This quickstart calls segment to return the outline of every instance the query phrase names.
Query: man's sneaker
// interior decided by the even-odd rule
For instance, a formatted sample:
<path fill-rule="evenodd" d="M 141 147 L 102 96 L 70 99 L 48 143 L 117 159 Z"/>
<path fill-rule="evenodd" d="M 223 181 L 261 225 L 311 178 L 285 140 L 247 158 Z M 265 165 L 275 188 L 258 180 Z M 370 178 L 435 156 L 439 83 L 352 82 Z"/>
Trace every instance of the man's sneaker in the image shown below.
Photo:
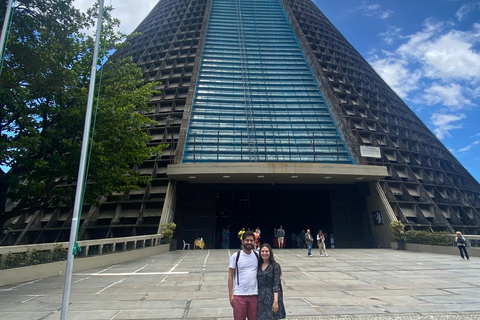
<path fill-rule="evenodd" d="M 328 257 L 328 254 L 326 254 L 324 255 Z"/>
<path fill-rule="evenodd" d="M 322 256 L 323 256 L 323 254 L 319 255 Z"/>
<path fill-rule="evenodd" d="M 307 256 L 312 257 L 311 253 L 310 255 Z"/>

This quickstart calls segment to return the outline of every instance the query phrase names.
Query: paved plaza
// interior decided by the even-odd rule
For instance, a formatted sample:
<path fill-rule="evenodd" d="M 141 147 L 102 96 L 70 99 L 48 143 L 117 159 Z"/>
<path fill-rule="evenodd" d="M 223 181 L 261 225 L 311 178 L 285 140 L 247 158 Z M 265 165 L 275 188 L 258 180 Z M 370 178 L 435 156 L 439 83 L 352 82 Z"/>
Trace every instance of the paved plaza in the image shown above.
<path fill-rule="evenodd" d="M 377 319 L 381 320 L 432 319 L 480 319 L 480 258 L 464 261 L 458 256 L 379 249 L 337 249 L 329 250 L 330 257 L 320 257 L 317 250 L 312 258 L 307 257 L 306 250 L 296 249 L 274 250 L 283 272 L 282 280 L 288 319 Z M 232 319 L 232 310 L 228 301 L 227 274 L 229 257 L 237 250 L 180 250 L 108 267 L 77 273 L 73 276 L 68 319 L 94 320 L 147 319 Z M 60 319 L 64 277 L 60 276 L 0 287 L 0 319 L 16 319 L 47 320 Z"/>

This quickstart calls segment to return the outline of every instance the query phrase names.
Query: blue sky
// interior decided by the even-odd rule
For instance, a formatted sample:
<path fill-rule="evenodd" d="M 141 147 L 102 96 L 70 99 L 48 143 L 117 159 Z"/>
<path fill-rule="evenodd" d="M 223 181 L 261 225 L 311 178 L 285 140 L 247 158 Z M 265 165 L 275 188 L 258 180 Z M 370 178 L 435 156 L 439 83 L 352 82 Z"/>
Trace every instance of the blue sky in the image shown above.
<path fill-rule="evenodd" d="M 477 123 L 480 119 L 480 1 L 444 0 L 363 1 L 358 0 L 315 0 L 313 1 L 356 49 L 375 69 L 476 179 L 480 180 L 480 128 Z M 154 0 L 141 0 L 141 5 L 132 0 L 107 0 L 106 4 L 111 3 L 116 9 L 115 14 L 122 22 L 122 32 L 130 33 L 138 25 L 158 1 Z M 92 4 L 94 0 L 75 0 L 75 4 L 82 9 Z"/>
<path fill-rule="evenodd" d="M 315 0 L 314 2 L 345 37 L 420 118 L 476 179 L 480 182 L 480 128 L 478 124 L 480 115 L 480 1 L 428 0 L 376 1 L 361 1 L 345 0 L 337 1 Z"/>

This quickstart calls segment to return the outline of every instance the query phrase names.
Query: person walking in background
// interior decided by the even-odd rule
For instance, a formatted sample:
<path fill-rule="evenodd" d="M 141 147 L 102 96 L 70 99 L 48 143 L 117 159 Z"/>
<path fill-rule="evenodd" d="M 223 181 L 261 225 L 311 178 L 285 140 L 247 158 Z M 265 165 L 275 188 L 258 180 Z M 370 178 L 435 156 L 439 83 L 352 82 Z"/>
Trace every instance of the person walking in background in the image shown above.
<path fill-rule="evenodd" d="M 243 227 L 238 233 L 238 237 L 242 242 L 243 238 L 243 234 L 245 233 L 245 228 Z"/>
<path fill-rule="evenodd" d="M 323 256 L 325 253 L 325 256 L 329 256 L 328 255 L 326 251 L 325 240 L 325 236 L 322 230 L 319 230 L 317 236 L 317 241 L 320 253 L 320 256 Z"/>
<path fill-rule="evenodd" d="M 290 234 L 290 239 L 292 248 L 298 247 L 297 246 L 297 238 L 296 234 L 292 232 L 291 236 Z"/>
<path fill-rule="evenodd" d="M 302 248 L 306 248 L 305 235 L 305 233 L 306 235 L 305 230 L 302 230 L 300 233 L 300 242 L 301 240 L 300 247 Z"/>
<path fill-rule="evenodd" d="M 259 262 L 259 254 L 253 249 L 254 245 L 254 234 L 250 231 L 243 232 L 242 249 L 232 255 L 229 262 L 228 283 L 229 299 L 233 310 L 234 320 L 257 320 L 258 289 L 257 273 Z"/>
<path fill-rule="evenodd" d="M 223 248 L 225 249 L 229 249 L 230 237 L 230 233 L 229 228 L 226 228 L 223 232 L 224 243 L 222 244 L 224 244 Z"/>
<path fill-rule="evenodd" d="M 466 239 L 465 239 L 460 231 L 457 231 L 456 233 L 456 237 L 455 241 L 459 249 L 462 259 L 465 259 L 464 255 L 464 253 L 466 257 L 468 261 L 469 260 L 469 256 L 467 252 L 466 245 Z"/>
<path fill-rule="evenodd" d="M 258 283 L 258 303 L 257 320 L 271 320 L 282 319 L 286 317 L 286 313 L 283 301 L 283 292 L 281 282 L 281 269 L 279 264 L 275 261 L 272 249 L 270 245 L 265 243 L 260 246 L 260 261 L 258 265 L 257 279 Z"/>
<path fill-rule="evenodd" d="M 260 233 L 258 228 L 253 232 L 255 239 L 255 248 L 253 249 L 257 250 L 259 248 L 260 244 Z"/>
<path fill-rule="evenodd" d="M 277 230 L 277 237 L 278 241 L 279 249 L 282 249 L 284 241 L 285 236 L 285 232 L 283 228 L 283 226 L 279 226 L 281 227 Z"/>
<path fill-rule="evenodd" d="M 308 256 L 311 257 L 312 257 L 311 251 L 313 243 L 313 238 L 311 234 L 310 229 L 307 229 L 307 232 L 305 234 L 305 241 L 307 246 L 308 252 Z"/>

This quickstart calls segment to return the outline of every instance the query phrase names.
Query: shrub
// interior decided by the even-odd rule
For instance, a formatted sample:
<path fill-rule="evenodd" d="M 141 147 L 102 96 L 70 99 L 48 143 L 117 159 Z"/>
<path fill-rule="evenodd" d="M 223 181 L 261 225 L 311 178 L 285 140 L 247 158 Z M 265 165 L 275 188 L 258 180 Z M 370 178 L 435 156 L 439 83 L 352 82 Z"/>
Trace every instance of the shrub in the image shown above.
<path fill-rule="evenodd" d="M 52 255 L 51 251 L 43 251 L 35 250 L 36 249 L 32 250 L 29 256 L 29 265 L 35 265 L 52 262 Z"/>
<path fill-rule="evenodd" d="M 173 237 L 174 231 L 176 228 L 176 224 L 172 222 L 170 223 L 168 223 L 162 226 L 162 232 L 164 236 L 164 239 L 161 240 L 164 240 L 168 244 Z"/>
<path fill-rule="evenodd" d="M 2 260 L 1 269 L 15 268 L 20 267 L 32 265 L 36 265 L 58 261 L 62 261 L 67 259 L 68 250 L 61 245 L 57 245 L 52 251 L 48 250 L 34 250 L 25 252 L 15 253 L 10 252 L 2 256 Z"/>
<path fill-rule="evenodd" d="M 63 247 L 62 245 L 58 245 L 53 249 L 52 256 L 52 261 L 62 261 L 67 259 L 68 251 L 68 249 Z"/>
<path fill-rule="evenodd" d="M 390 227 L 392 231 L 393 240 L 397 240 L 404 239 L 404 228 L 405 228 L 402 222 L 400 221 L 393 221 L 390 223 Z"/>
<path fill-rule="evenodd" d="M 6 269 L 9 268 L 14 268 L 29 265 L 28 252 L 14 253 L 9 252 L 9 253 L 3 255 L 2 258 L 2 268 Z"/>
<path fill-rule="evenodd" d="M 445 232 L 431 232 L 416 230 L 409 230 L 405 232 L 405 238 L 406 242 L 410 243 L 419 244 L 435 245 L 446 246 L 451 246 L 454 240 L 452 236 Z"/>

